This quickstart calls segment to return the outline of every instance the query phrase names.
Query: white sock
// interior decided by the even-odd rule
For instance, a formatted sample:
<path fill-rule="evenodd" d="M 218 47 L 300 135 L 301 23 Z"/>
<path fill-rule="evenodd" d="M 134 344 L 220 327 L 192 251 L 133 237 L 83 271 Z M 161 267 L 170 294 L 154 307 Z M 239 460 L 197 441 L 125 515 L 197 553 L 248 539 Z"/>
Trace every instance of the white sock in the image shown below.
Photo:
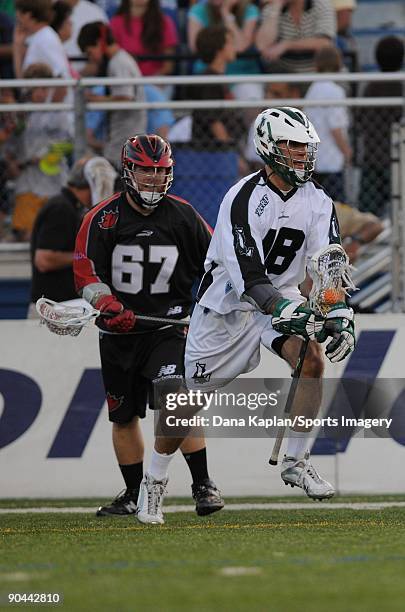
<path fill-rule="evenodd" d="M 312 432 L 295 431 L 290 428 L 289 433 L 287 449 L 286 455 L 289 457 L 293 457 L 297 459 L 303 458 L 310 445 L 309 439 Z"/>
<path fill-rule="evenodd" d="M 168 472 L 168 468 L 171 461 L 175 454 L 160 454 L 154 449 L 152 453 L 148 474 L 152 476 L 156 480 L 160 481 L 164 480 L 167 476 Z"/>

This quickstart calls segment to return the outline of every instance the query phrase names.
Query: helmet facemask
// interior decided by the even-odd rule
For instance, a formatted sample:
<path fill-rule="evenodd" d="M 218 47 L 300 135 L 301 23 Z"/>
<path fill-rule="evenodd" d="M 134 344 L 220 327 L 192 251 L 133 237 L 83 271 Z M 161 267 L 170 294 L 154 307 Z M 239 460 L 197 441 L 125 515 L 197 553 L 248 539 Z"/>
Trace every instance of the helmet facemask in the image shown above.
<path fill-rule="evenodd" d="M 171 186 L 173 179 L 173 167 L 163 167 L 165 173 L 159 171 L 161 167 L 157 166 L 145 167 L 128 161 L 123 169 L 123 178 L 129 192 L 137 201 L 141 200 L 141 205 L 148 209 L 153 209 L 157 207 L 159 202 L 165 195 Z M 144 176 L 139 178 L 139 171 L 143 171 Z"/>
<path fill-rule="evenodd" d="M 315 168 L 315 164 L 317 151 L 317 143 L 300 143 L 288 140 L 273 144 L 271 154 L 268 158 L 267 163 L 274 171 L 278 175 L 293 187 L 300 187 L 310 179 Z M 306 148 L 306 155 L 304 158 L 301 153 L 303 144 Z M 281 142 L 285 142 L 285 147 L 280 148 Z"/>

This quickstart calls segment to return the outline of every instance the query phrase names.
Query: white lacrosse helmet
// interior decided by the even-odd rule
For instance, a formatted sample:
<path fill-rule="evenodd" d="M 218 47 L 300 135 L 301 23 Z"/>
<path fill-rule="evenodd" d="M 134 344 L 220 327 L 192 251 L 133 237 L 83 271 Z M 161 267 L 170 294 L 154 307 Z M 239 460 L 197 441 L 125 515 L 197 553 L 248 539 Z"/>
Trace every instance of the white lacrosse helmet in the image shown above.
<path fill-rule="evenodd" d="M 254 129 L 254 144 L 256 152 L 260 158 L 291 186 L 300 187 L 310 179 L 315 167 L 317 144 L 321 141 L 313 125 L 302 111 L 293 107 L 276 107 L 267 109 L 260 113 L 256 119 Z M 305 161 L 294 159 L 293 147 L 290 147 L 290 142 L 294 142 L 307 144 L 307 157 Z M 281 140 L 287 143 L 288 155 L 283 154 L 278 145 Z"/>

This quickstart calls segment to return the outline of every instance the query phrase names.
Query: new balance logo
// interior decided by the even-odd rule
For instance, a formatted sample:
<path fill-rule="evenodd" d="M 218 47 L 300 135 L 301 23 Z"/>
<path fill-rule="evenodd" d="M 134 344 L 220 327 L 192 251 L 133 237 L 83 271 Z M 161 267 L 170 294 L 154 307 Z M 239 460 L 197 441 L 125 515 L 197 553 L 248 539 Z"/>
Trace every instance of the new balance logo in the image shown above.
<path fill-rule="evenodd" d="M 166 365 L 162 365 L 158 373 L 157 378 L 171 375 L 175 373 L 176 369 L 176 364 L 170 364 Z"/>
<path fill-rule="evenodd" d="M 169 316 L 172 315 L 181 314 L 182 312 L 182 307 L 180 306 L 174 306 L 169 308 L 166 314 Z"/>

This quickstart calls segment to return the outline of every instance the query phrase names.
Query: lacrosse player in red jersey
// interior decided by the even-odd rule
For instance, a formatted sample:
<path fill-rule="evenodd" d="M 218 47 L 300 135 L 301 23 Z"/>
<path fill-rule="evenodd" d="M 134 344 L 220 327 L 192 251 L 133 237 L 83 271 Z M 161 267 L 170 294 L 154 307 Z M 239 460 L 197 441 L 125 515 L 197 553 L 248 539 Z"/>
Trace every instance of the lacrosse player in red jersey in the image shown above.
<path fill-rule="evenodd" d="M 188 202 L 168 193 L 173 179 L 173 157 L 169 143 L 157 135 L 140 134 L 128 139 L 122 148 L 122 176 L 124 190 L 101 202 L 85 216 L 77 237 L 74 264 L 76 288 L 80 295 L 107 317 L 96 320 L 100 330 L 100 354 L 110 420 L 113 424 L 113 446 L 127 488 L 109 504 L 98 509 L 97 515 L 127 515 L 136 513 L 138 496 L 143 474 L 143 441 L 139 420 L 144 417 L 148 403 L 153 408 L 152 382 L 164 379 L 182 380 L 184 372 L 185 327 L 140 320 L 134 313 L 177 319 L 189 315 L 192 302 L 192 285 L 202 277 L 204 261 L 211 235 L 210 228 Z M 195 435 L 187 437 L 181 448 L 193 478 L 192 491 L 198 515 L 206 515 L 221 509 L 224 504 L 219 491 L 208 475 L 205 443 L 204 438 Z M 167 480 L 158 478 L 149 484 L 151 503 L 164 494 Z"/>
<path fill-rule="evenodd" d="M 331 307 L 325 320 L 310 309 L 298 287 L 305 280 L 308 260 L 327 245 L 340 242 L 338 225 L 332 201 L 322 188 L 310 180 L 315 164 L 318 135 L 304 113 L 296 108 L 284 107 L 264 110 L 256 119 L 254 140 L 257 153 L 265 165 L 263 169 L 242 179 L 229 190 L 222 202 L 215 230 L 205 259 L 205 273 L 200 285 L 187 339 L 185 358 L 186 382 L 189 388 L 209 392 L 254 369 L 259 364 L 261 344 L 286 361 L 292 368 L 296 368 L 303 341 L 309 341 L 300 377 L 313 381 L 309 389 L 305 386 L 297 395 L 291 416 L 316 417 L 321 399 L 321 379 L 324 367 L 322 349 L 317 340 L 327 340 L 327 325 L 333 324 L 335 334 L 326 347 L 326 354 L 332 362 L 343 360 L 355 347 L 353 312 L 343 300 Z M 310 431 L 302 427 L 289 430 L 287 451 L 282 463 L 281 478 L 286 484 L 301 487 L 310 498 L 323 499 L 333 497 L 334 488 L 316 472 L 309 459 Z M 157 437 L 148 473 L 150 478 L 166 476 L 170 461 L 181 439 Z M 141 510 L 137 517 L 144 522 L 152 522 L 152 517 Z M 155 506 L 157 516 L 162 516 L 162 498 Z M 166 472 L 161 469 L 166 458 Z"/>

